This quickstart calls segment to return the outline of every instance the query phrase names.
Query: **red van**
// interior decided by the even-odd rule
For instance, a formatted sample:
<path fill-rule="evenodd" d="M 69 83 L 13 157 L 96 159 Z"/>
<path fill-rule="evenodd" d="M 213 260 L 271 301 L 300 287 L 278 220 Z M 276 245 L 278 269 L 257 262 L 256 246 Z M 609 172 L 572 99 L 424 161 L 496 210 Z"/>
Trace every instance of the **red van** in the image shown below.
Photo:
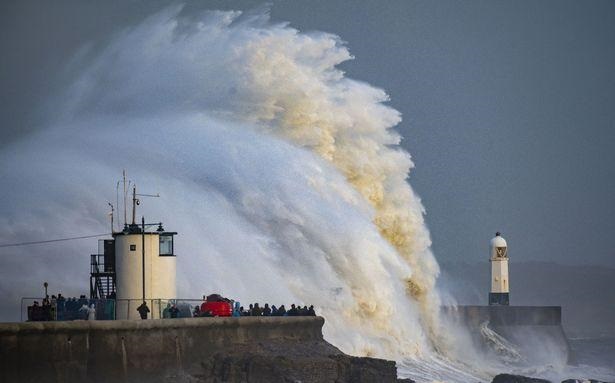
<path fill-rule="evenodd" d="M 210 312 L 212 316 L 217 317 L 228 317 L 232 316 L 232 304 L 230 299 L 224 298 L 218 294 L 213 294 L 206 297 L 205 302 L 202 303 L 200 308 L 201 316 L 206 316 L 206 312 Z"/>

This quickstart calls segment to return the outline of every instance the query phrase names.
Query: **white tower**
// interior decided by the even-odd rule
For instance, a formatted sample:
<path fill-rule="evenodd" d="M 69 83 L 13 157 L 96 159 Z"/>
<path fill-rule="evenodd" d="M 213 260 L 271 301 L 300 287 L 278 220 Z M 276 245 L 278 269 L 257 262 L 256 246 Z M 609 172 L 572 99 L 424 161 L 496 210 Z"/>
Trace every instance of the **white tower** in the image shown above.
<path fill-rule="evenodd" d="M 159 197 L 159 195 L 137 194 L 134 183 L 132 190 L 132 224 L 126 222 L 126 175 L 124 171 L 122 180 L 117 183 L 118 200 L 120 182 L 124 183 L 124 229 L 120 231 L 113 231 L 113 215 L 111 216 L 113 240 L 103 240 L 104 253 L 91 255 L 90 295 L 92 299 L 115 299 L 115 319 L 140 319 L 140 313 L 136 309 L 145 302 L 149 309 L 148 318 L 160 318 L 162 311 L 169 301 L 177 299 L 176 280 L 176 257 L 174 251 L 174 236 L 178 233 L 165 231 L 160 223 L 146 224 L 143 217 L 141 225 L 136 224 L 136 208 L 140 203 L 139 197 Z"/>
<path fill-rule="evenodd" d="M 489 305 L 509 305 L 509 283 L 508 262 L 507 243 L 505 239 L 497 232 L 495 237 L 491 241 L 490 251 L 491 273 L 491 289 L 489 295 Z"/>
<path fill-rule="evenodd" d="M 165 307 L 168 300 L 177 298 L 176 287 L 176 257 L 173 250 L 173 239 L 176 232 L 165 232 L 160 225 L 156 231 L 148 231 L 134 224 L 126 226 L 124 231 L 112 234 L 115 240 L 116 304 L 117 319 L 140 319 L 137 309 L 145 300 L 150 310 L 149 318 L 160 318 L 161 309 Z"/>

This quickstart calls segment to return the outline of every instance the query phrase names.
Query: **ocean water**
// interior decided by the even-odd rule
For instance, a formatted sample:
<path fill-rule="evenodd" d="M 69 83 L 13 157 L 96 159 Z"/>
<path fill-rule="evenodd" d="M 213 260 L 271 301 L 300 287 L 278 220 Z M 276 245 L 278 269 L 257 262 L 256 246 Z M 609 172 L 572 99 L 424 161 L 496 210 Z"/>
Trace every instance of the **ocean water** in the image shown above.
<path fill-rule="evenodd" d="M 398 362 L 398 373 L 400 377 L 411 378 L 418 382 L 491 382 L 494 376 L 501 373 L 507 373 L 546 379 L 552 382 L 560 382 L 567 379 L 577 379 L 583 381 L 588 381 L 592 379 L 605 382 L 615 382 L 615 338 L 595 338 L 569 339 L 569 358 L 567 362 L 561 364 L 540 362 L 522 353 L 519 346 L 510 342 L 499 335 L 495 335 L 499 341 L 497 351 L 493 349 L 489 350 L 484 354 L 470 356 L 465 364 L 459 360 L 447 360 L 440 358 L 433 359 L 427 364 L 410 359 L 406 359 Z M 471 354 L 477 352 L 472 347 L 468 347 L 467 352 Z M 537 355 L 544 360 L 549 360 L 549 355 Z M 471 360 L 480 360 L 480 364 L 473 364 Z"/>
<path fill-rule="evenodd" d="M 615 382 L 615 338 L 604 337 L 602 338 L 577 338 L 570 339 L 571 356 L 570 361 L 571 364 L 581 369 L 586 368 L 590 369 L 595 368 L 605 374 L 608 379 Z"/>

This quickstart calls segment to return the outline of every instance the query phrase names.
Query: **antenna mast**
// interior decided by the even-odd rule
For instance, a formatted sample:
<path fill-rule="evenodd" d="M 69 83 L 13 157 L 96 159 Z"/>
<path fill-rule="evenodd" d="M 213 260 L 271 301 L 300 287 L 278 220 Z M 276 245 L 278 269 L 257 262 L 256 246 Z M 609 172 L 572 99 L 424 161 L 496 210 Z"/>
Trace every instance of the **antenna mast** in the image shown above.
<path fill-rule="evenodd" d="M 132 199 L 133 199 L 132 220 L 132 226 L 136 225 L 136 206 L 141 204 L 140 203 L 140 199 L 137 198 L 137 196 L 148 197 L 161 197 L 158 193 L 154 195 L 152 194 L 137 194 L 136 191 L 136 185 L 137 184 L 133 183 L 133 195 Z"/>
<path fill-rule="evenodd" d="M 124 168 L 123 173 L 123 194 L 124 198 L 123 202 L 124 218 L 124 226 L 126 227 L 127 218 L 126 203 L 126 172 Z M 133 224 L 134 222 L 134 217 L 133 219 Z"/>
<path fill-rule="evenodd" d="M 116 202 L 115 206 L 118 206 L 119 208 L 119 189 L 120 181 L 117 181 L 116 186 Z M 118 217 L 118 222 L 119 224 L 120 220 Z M 119 226 L 118 229 L 119 231 Z"/>
<path fill-rule="evenodd" d="M 139 199 L 136 198 L 136 184 L 134 184 L 133 187 L 133 200 L 132 219 L 132 225 L 134 225 L 137 223 L 135 222 L 136 216 L 136 205 L 139 205 L 140 203 Z"/>

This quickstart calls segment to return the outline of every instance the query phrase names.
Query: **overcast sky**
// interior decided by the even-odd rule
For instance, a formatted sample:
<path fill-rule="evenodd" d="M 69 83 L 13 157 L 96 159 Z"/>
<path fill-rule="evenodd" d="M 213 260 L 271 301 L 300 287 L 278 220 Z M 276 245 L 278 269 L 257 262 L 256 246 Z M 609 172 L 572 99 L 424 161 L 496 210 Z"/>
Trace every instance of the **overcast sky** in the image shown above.
<path fill-rule="evenodd" d="M 423 200 L 437 258 L 446 261 L 478 261 L 488 259 L 488 241 L 498 229 L 509 241 L 511 262 L 537 260 L 572 264 L 615 265 L 615 251 L 607 244 L 615 231 L 615 1 L 322 1 L 275 1 L 270 5 L 273 20 L 288 21 L 298 30 L 321 30 L 337 34 L 346 42 L 356 59 L 343 65 L 349 76 L 383 88 L 391 95 L 391 105 L 402 112 L 404 120 L 397 128 L 405 138 L 403 144 L 417 164 L 409 180 Z M 39 1 L 3 1 L 0 6 L 0 125 L 2 132 L 0 151 L 46 123 L 39 112 L 42 104 L 56 93 L 66 75 L 62 70 L 75 51 L 87 43 L 102 44 L 115 33 L 170 3 L 163 1 Z M 188 2 L 184 14 L 199 9 L 249 9 L 264 4 L 259 1 Z"/>

